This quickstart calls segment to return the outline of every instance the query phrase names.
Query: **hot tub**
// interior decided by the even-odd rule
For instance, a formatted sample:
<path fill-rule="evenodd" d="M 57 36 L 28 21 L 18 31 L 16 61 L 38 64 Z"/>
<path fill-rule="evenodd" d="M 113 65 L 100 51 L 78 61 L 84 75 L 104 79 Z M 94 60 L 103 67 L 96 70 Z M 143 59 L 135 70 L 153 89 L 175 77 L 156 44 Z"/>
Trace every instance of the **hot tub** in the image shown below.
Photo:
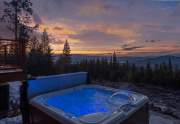
<path fill-rule="evenodd" d="M 75 124 L 114 124 L 123 122 L 129 118 L 145 105 L 148 101 L 148 98 L 145 96 L 134 92 L 123 90 L 119 90 L 101 86 L 95 85 L 81 85 L 75 87 L 62 90 L 44 94 L 35 97 L 30 100 L 30 105 L 35 107 L 50 116 L 54 119 L 60 123 Z"/>

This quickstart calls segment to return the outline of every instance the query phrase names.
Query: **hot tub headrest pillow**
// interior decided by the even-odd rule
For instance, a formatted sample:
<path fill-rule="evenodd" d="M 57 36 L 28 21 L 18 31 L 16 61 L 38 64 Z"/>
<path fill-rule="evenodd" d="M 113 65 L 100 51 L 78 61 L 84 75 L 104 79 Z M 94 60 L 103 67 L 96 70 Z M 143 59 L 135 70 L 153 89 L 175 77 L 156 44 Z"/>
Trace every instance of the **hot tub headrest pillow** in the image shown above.
<path fill-rule="evenodd" d="M 78 72 L 76 73 L 62 74 L 58 75 L 48 76 L 36 78 L 35 80 L 29 80 L 28 83 L 28 98 L 32 98 L 33 97 L 41 94 L 46 93 L 53 91 L 60 90 L 73 87 L 74 86 L 82 85 L 83 84 L 87 84 L 88 82 L 88 73 L 86 72 Z"/>

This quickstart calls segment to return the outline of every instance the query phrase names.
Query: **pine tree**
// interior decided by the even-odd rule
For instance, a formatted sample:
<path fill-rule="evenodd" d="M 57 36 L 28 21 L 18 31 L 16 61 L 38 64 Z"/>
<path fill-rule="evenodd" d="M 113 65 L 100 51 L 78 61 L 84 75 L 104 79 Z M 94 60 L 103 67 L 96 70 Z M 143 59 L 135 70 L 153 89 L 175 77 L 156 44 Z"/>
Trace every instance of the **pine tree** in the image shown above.
<path fill-rule="evenodd" d="M 145 73 L 143 65 L 142 67 L 140 67 L 139 75 L 138 79 L 139 78 L 140 83 L 144 83 L 144 77 Z"/>
<path fill-rule="evenodd" d="M 50 41 L 49 36 L 45 28 L 42 34 L 41 41 L 42 39 L 42 51 L 45 55 L 46 54 L 49 52 L 50 48 Z"/>
<path fill-rule="evenodd" d="M 64 45 L 63 52 L 63 56 L 70 57 L 70 51 L 71 53 L 70 46 L 67 40 L 66 41 Z"/>
<path fill-rule="evenodd" d="M 61 55 L 57 61 L 57 65 L 56 63 L 58 70 L 57 68 L 58 73 L 61 72 L 59 73 L 69 72 L 70 70 L 71 60 L 71 56 L 70 52 L 71 54 L 70 46 L 67 40 L 66 39 L 64 46 L 62 55 Z"/>
<path fill-rule="evenodd" d="M 70 65 L 71 63 L 71 56 L 70 52 L 71 54 L 70 46 L 67 40 L 66 41 L 64 45 L 63 51 L 62 60 L 64 65 Z"/>
<path fill-rule="evenodd" d="M 169 56 L 168 63 L 168 67 L 171 74 L 173 70 L 171 58 Z"/>
<path fill-rule="evenodd" d="M 53 63 L 51 50 L 50 45 L 50 40 L 47 32 L 46 31 L 42 33 L 42 38 L 40 39 L 36 39 L 38 38 L 34 36 L 29 43 L 30 52 L 28 58 L 28 70 L 30 74 L 37 75 L 45 75 L 53 73 Z"/>
<path fill-rule="evenodd" d="M 160 78 L 160 68 L 158 64 L 155 64 L 155 66 L 153 72 L 153 84 L 157 85 L 156 84 L 158 85 L 160 80 L 159 76 Z"/>
<path fill-rule="evenodd" d="M 51 72 L 53 67 L 52 55 L 51 51 L 52 53 L 52 50 L 50 46 L 50 40 L 47 30 L 46 32 L 46 28 L 42 34 L 42 39 L 41 37 L 42 42 L 41 40 L 42 46 L 42 52 L 44 56 L 44 61 L 46 62 L 43 62 L 47 65 L 45 65 L 47 70 L 46 69 L 47 73 L 50 73 Z"/>
<path fill-rule="evenodd" d="M 112 61 L 114 64 L 117 63 L 117 58 L 115 50 L 112 57 Z"/>
<path fill-rule="evenodd" d="M 168 63 L 168 67 L 167 72 L 168 70 L 167 75 L 167 83 L 174 81 L 173 80 L 173 68 L 171 58 L 169 57 Z"/>
<path fill-rule="evenodd" d="M 152 70 L 150 62 L 148 62 L 146 66 L 145 75 L 145 82 L 150 83 L 152 83 Z"/>

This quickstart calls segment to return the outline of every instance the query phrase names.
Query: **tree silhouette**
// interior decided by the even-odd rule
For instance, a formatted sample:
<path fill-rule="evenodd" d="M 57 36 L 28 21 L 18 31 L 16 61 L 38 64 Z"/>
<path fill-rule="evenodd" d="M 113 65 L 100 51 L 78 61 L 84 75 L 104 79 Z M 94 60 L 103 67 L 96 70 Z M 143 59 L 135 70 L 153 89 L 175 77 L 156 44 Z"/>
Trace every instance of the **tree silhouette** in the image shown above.
<path fill-rule="evenodd" d="M 63 52 L 63 56 L 70 57 L 70 51 L 71 53 L 70 46 L 67 40 L 66 40 L 64 45 Z"/>
<path fill-rule="evenodd" d="M 147 83 L 151 83 L 152 79 L 152 72 L 151 63 L 149 62 L 147 62 L 145 73 L 145 80 Z"/>
<path fill-rule="evenodd" d="M 54 73 L 53 70 L 53 63 L 51 50 L 50 45 L 50 39 L 48 34 L 47 31 L 44 31 L 42 34 L 41 39 L 38 39 L 35 35 L 31 40 L 31 42 L 29 42 L 30 54 L 29 52 L 28 59 L 28 71 L 30 74 L 37 75 L 45 75 L 49 74 Z"/>
<path fill-rule="evenodd" d="M 57 71 L 61 73 L 64 72 L 69 72 L 70 69 L 71 71 L 70 67 L 71 63 L 71 56 L 70 52 L 71 54 L 70 46 L 67 40 L 66 40 L 64 44 L 63 53 L 62 54 L 57 61 L 56 66 L 57 64 Z"/>
<path fill-rule="evenodd" d="M 112 82 L 110 81 L 117 82 L 109 85 L 119 85 L 118 83 L 122 81 L 136 83 L 138 84 L 151 85 L 167 87 L 179 88 L 180 86 L 180 71 L 178 66 L 174 67 L 170 59 L 168 63 L 164 63 L 156 64 L 154 65 L 149 62 L 148 61 L 146 65 L 138 66 L 135 64 L 128 62 L 128 61 L 124 63 L 119 63 L 117 62 L 115 68 L 113 65 L 112 56 L 109 60 L 105 58 L 85 59 L 77 63 L 71 64 L 68 69 L 68 72 L 67 70 L 66 66 L 65 66 L 61 64 L 64 68 L 64 70 L 61 70 L 61 73 L 71 72 L 80 71 L 85 71 L 89 72 L 90 75 L 93 80 L 96 80 L 102 82 L 103 80 L 105 81 L 109 81 L 110 83 Z"/>
<path fill-rule="evenodd" d="M 32 15 L 33 11 L 32 8 L 32 4 L 30 0 L 12 0 L 8 1 L 4 1 L 5 9 L 4 8 L 4 13 L 1 18 L 1 21 L 4 22 L 8 24 L 7 28 L 14 33 L 15 36 L 14 37 L 17 43 L 16 47 L 17 45 L 16 51 L 18 58 L 18 60 L 19 66 L 20 64 L 23 69 L 23 70 L 27 70 L 25 69 L 26 47 L 28 40 L 29 42 L 30 35 L 29 37 L 29 32 L 32 32 L 36 26 L 32 27 L 29 26 L 32 20 Z"/>
<path fill-rule="evenodd" d="M 48 34 L 45 28 L 42 34 L 41 41 L 42 39 L 42 52 L 45 54 L 49 53 L 51 51 L 50 48 L 50 39 Z"/>
<path fill-rule="evenodd" d="M 32 4 L 30 0 L 12 0 L 10 1 L 4 1 L 4 5 L 7 7 L 4 10 L 4 14 L 1 18 L 1 21 L 5 22 L 9 24 L 7 28 L 13 32 L 15 33 L 15 38 L 16 40 L 21 37 L 21 38 L 27 36 L 27 32 L 25 36 L 24 33 L 29 31 L 32 30 L 31 28 L 27 26 L 32 20 L 32 15 L 33 11 L 32 8 Z"/>
<path fill-rule="evenodd" d="M 112 59 L 113 63 L 117 63 L 117 58 L 115 50 L 112 57 Z"/>

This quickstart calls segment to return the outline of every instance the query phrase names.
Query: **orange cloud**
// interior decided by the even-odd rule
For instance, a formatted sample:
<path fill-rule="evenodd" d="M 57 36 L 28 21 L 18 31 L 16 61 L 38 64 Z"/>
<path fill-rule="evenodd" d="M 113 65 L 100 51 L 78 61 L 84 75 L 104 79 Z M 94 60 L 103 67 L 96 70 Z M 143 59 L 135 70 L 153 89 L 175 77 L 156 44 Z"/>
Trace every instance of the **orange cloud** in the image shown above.
<path fill-rule="evenodd" d="M 80 28 L 82 31 L 85 30 L 95 30 L 109 34 L 116 35 L 123 39 L 124 40 L 135 40 L 140 37 L 140 33 L 138 32 L 138 28 L 134 26 L 124 26 L 114 25 L 98 24 L 89 24 L 87 25 L 81 25 Z"/>
<path fill-rule="evenodd" d="M 48 25 L 40 25 L 40 28 L 39 28 L 41 32 L 45 29 L 47 29 L 49 33 L 56 35 L 67 35 L 76 34 L 76 32 L 72 29 L 68 27 L 64 26 L 66 25 L 61 24 L 57 24 L 57 26 L 55 25 L 52 24 Z M 57 30 L 57 27 L 60 29 L 61 27 L 61 29 L 62 30 Z"/>
<path fill-rule="evenodd" d="M 85 41 L 83 41 L 80 39 L 76 39 L 71 37 L 71 35 L 77 35 L 82 33 L 82 32 L 90 30 L 95 31 L 103 32 L 107 34 L 118 36 L 121 41 L 122 39 L 121 43 L 132 44 L 136 44 L 136 43 L 141 36 L 142 34 L 138 31 L 139 27 L 130 25 L 129 26 L 111 25 L 106 25 L 102 23 L 90 24 L 84 24 L 78 23 L 74 26 L 75 25 L 68 25 L 62 22 L 57 22 L 59 23 L 52 23 L 44 25 L 44 24 L 41 25 L 39 30 L 42 32 L 44 29 L 48 29 L 48 32 L 56 38 L 56 39 L 61 41 L 60 43 L 56 42 L 55 44 L 52 44 L 53 52 L 56 53 L 61 53 L 61 52 L 63 48 L 63 42 L 61 42 L 66 40 L 64 39 L 68 39 L 70 43 L 73 55 L 74 54 L 105 54 L 110 53 L 115 50 L 117 50 L 119 55 L 134 55 L 147 54 L 173 52 L 178 52 L 180 51 L 180 47 L 174 45 L 176 45 L 177 44 L 167 43 L 167 41 L 163 47 L 161 44 L 155 43 L 151 45 L 146 44 L 147 46 L 140 48 L 139 48 L 132 50 L 125 50 L 121 49 L 121 45 L 123 45 L 119 43 L 115 43 L 118 45 L 114 46 L 113 45 L 109 46 L 106 46 L 106 48 L 97 46 L 87 46 Z M 90 42 L 92 41 L 87 41 Z M 103 42 L 102 45 L 103 47 Z"/>

